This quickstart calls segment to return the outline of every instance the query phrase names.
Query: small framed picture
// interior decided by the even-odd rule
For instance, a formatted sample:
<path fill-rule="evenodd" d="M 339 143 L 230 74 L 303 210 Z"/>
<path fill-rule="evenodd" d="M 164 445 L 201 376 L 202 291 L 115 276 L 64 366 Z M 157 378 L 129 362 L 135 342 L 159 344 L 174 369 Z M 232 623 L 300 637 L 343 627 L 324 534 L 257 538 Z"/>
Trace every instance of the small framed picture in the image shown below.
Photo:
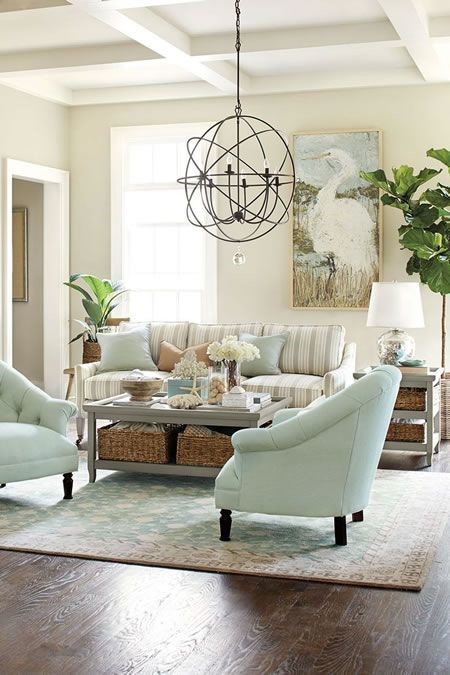
<path fill-rule="evenodd" d="M 13 207 L 12 230 L 13 280 L 12 284 L 13 288 L 13 302 L 28 302 L 28 210 L 24 207 Z"/>

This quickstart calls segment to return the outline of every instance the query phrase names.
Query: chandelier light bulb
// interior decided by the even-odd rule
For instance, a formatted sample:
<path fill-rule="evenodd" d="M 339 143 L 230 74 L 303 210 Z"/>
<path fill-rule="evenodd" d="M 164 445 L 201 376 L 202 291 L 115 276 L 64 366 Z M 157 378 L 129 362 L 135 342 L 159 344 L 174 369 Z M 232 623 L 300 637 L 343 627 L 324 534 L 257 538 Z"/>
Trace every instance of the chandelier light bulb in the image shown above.
<path fill-rule="evenodd" d="M 233 257 L 233 264 L 236 265 L 241 265 L 245 263 L 246 259 L 245 254 L 241 251 L 240 247 L 239 247 Z"/>

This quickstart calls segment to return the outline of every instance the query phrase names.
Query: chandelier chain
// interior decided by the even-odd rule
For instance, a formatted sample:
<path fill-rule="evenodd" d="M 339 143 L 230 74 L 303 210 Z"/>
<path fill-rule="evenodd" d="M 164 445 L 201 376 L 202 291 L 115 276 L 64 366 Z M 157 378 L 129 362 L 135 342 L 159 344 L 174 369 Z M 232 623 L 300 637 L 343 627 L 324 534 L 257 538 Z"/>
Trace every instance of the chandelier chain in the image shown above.
<path fill-rule="evenodd" d="M 235 46 L 237 62 L 236 66 L 237 68 L 237 77 L 236 81 L 237 89 L 235 113 L 238 118 L 242 113 L 242 107 L 240 99 L 240 51 L 241 47 L 240 30 L 240 16 L 241 12 L 240 7 L 240 0 L 235 0 L 236 26 L 236 39 Z"/>

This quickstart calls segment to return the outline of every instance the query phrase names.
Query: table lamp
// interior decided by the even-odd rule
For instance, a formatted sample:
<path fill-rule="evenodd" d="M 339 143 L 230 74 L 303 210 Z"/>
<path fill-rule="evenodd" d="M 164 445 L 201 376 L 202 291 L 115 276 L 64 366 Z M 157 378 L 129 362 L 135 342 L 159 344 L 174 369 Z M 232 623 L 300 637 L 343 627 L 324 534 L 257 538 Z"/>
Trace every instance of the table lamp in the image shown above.
<path fill-rule="evenodd" d="M 414 357 L 415 343 L 413 337 L 406 333 L 402 328 L 415 328 L 424 327 L 424 320 L 420 288 L 419 283 L 411 282 L 397 282 L 376 282 L 372 284 L 372 288 L 366 326 L 377 326 L 390 328 L 378 338 L 378 356 L 381 364 L 398 365 L 400 361 Z"/>

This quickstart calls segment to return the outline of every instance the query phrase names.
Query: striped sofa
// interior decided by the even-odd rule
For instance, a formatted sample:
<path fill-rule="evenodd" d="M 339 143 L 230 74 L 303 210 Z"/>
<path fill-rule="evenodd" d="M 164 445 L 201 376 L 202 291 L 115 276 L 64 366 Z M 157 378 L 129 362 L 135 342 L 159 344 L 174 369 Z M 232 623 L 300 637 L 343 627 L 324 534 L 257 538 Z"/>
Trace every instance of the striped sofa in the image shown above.
<path fill-rule="evenodd" d="M 225 335 L 238 335 L 248 333 L 259 336 L 288 332 L 289 336 L 281 354 L 280 363 L 281 374 L 252 377 L 243 381 L 243 386 L 250 391 L 259 392 L 268 391 L 274 396 L 291 396 L 293 407 L 305 407 L 322 395 L 329 396 L 346 387 L 353 381 L 356 349 L 355 343 L 344 343 L 345 329 L 339 325 L 320 325 L 314 326 L 253 323 L 231 324 L 199 324 L 186 322 L 166 323 L 151 323 L 150 345 L 153 361 L 158 364 L 161 341 L 166 340 L 181 349 L 191 346 L 222 339 Z M 79 442 L 84 436 L 84 416 L 83 407 L 86 402 L 104 399 L 121 393 L 121 380 L 126 373 L 122 371 L 97 373 L 98 363 L 77 365 L 75 369 L 76 392 L 78 409 L 77 426 Z M 168 377 L 170 373 L 158 371 L 159 376 Z"/>

